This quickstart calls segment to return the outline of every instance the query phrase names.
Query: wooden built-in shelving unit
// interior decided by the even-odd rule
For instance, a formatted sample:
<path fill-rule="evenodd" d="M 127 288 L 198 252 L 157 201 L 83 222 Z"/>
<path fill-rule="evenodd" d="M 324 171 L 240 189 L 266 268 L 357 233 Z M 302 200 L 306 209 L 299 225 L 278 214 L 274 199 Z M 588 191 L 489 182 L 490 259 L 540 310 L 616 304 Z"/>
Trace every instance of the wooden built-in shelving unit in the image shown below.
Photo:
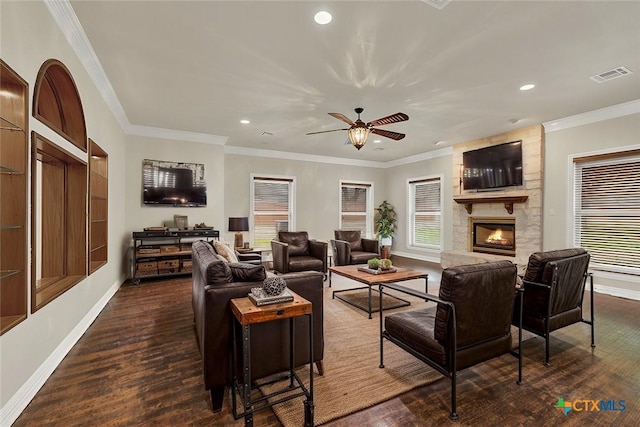
<path fill-rule="evenodd" d="M 87 277 L 88 266 L 87 245 L 87 224 L 88 168 L 86 159 L 65 149 L 41 135 L 32 131 L 31 166 L 31 198 L 32 205 L 31 230 L 31 304 L 33 313 Z M 39 71 L 34 89 L 32 115 L 86 153 L 87 149 L 86 128 L 81 100 L 73 79 L 67 68 L 59 60 L 51 59 L 44 62 Z"/>
<path fill-rule="evenodd" d="M 27 318 L 27 190 L 28 142 L 27 138 L 28 124 L 28 84 L 4 62 L 0 59 L 0 336 Z"/>
<path fill-rule="evenodd" d="M 107 263 L 108 249 L 108 154 L 97 144 L 93 140 L 89 139 L 89 220 L 89 275 Z"/>

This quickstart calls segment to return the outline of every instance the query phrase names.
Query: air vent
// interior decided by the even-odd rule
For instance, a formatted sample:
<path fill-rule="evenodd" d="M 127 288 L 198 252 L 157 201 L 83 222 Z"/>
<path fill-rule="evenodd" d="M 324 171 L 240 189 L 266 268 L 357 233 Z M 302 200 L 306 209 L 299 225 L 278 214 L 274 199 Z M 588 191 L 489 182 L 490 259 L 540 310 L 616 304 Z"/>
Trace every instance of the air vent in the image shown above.
<path fill-rule="evenodd" d="M 625 67 L 617 67 L 617 68 L 610 70 L 604 72 L 597 75 L 591 76 L 590 79 L 598 83 L 600 83 L 621 77 L 633 72 Z"/>
<path fill-rule="evenodd" d="M 442 9 L 452 0 L 421 0 L 431 6 L 436 8 L 438 9 Z"/>

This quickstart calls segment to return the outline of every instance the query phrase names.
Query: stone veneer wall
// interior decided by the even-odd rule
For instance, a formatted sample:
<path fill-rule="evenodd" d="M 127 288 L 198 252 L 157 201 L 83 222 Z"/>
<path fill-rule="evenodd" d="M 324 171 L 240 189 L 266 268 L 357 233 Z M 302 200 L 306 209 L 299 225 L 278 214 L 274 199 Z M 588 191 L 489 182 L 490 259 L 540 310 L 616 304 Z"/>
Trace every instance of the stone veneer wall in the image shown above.
<path fill-rule="evenodd" d="M 522 270 L 526 265 L 529 255 L 542 249 L 543 188 L 544 130 L 543 125 L 534 125 L 519 130 L 458 144 L 453 147 L 453 197 L 468 197 L 515 196 L 528 195 L 528 200 L 524 203 L 515 203 L 513 207 L 513 215 L 508 214 L 502 203 L 479 203 L 473 205 L 472 214 L 468 214 L 463 204 L 458 204 L 453 199 L 453 250 L 442 252 L 441 261 L 443 267 L 503 259 L 511 260 Z M 511 187 L 499 191 L 478 193 L 460 189 L 460 177 L 462 166 L 462 152 L 522 139 L 523 159 L 523 186 Z M 515 217 L 516 227 L 516 257 L 484 254 L 470 252 L 469 233 L 469 217 Z"/>

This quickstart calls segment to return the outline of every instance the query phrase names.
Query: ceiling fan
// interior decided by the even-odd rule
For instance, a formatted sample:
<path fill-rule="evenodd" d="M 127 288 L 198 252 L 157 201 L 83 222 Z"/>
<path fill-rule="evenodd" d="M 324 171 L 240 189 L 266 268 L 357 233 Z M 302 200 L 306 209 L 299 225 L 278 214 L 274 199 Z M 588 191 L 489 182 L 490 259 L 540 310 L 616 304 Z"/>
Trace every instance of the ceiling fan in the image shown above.
<path fill-rule="evenodd" d="M 305 135 L 317 134 L 330 132 L 347 130 L 349 139 L 354 146 L 359 150 L 366 144 L 369 133 L 373 133 L 379 135 L 395 140 L 400 140 L 404 138 L 406 134 L 376 128 L 373 126 L 385 125 L 409 120 L 408 115 L 399 112 L 367 123 L 363 122 L 360 118 L 360 114 L 363 112 L 364 108 L 355 108 L 354 111 L 359 115 L 355 122 L 340 113 L 327 113 L 330 115 L 350 125 L 352 127 L 325 131 L 311 132 Z"/>

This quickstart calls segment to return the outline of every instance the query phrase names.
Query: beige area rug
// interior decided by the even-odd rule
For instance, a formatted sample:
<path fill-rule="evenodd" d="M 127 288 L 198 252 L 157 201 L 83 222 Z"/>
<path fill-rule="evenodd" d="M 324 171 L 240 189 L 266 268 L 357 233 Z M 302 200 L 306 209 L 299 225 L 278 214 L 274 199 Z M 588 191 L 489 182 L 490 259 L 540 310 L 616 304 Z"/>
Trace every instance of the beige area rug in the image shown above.
<path fill-rule="evenodd" d="M 326 288 L 325 293 L 324 322 L 325 351 L 323 376 L 314 375 L 314 425 L 320 425 L 390 399 L 414 388 L 436 381 L 449 381 L 445 377 L 394 345 L 385 341 L 384 354 L 385 369 L 379 369 L 379 314 L 375 313 L 372 319 L 368 319 L 368 314 L 337 299 L 330 298 L 332 289 Z M 303 396 L 272 407 L 275 413 L 285 427 L 298 427 L 304 424 Z M 296 371 L 299 377 L 308 385 L 309 374 L 307 366 Z M 407 297 L 412 302 L 411 306 L 391 311 L 415 308 L 426 304 L 423 300 Z M 266 394 L 270 390 L 261 390 Z"/>

